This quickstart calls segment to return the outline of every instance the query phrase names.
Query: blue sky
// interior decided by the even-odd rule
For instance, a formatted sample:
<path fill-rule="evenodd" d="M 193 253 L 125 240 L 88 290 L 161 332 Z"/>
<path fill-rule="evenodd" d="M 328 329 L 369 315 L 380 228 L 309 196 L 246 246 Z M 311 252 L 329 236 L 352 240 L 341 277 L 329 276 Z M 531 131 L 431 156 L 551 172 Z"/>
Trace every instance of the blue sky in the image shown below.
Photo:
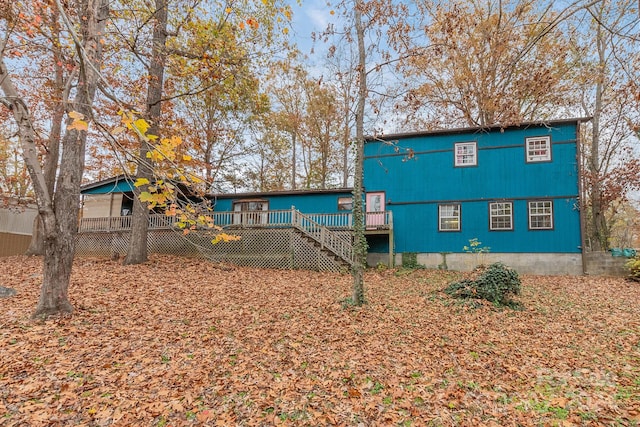
<path fill-rule="evenodd" d="M 314 32 L 321 32 L 325 30 L 330 22 L 336 18 L 330 14 L 331 9 L 326 0 L 302 0 L 301 6 L 294 1 L 291 2 L 293 14 L 291 34 L 291 40 L 296 43 L 303 54 L 309 55 L 313 46 L 311 35 Z M 322 44 L 317 44 L 316 50 L 322 50 Z"/>

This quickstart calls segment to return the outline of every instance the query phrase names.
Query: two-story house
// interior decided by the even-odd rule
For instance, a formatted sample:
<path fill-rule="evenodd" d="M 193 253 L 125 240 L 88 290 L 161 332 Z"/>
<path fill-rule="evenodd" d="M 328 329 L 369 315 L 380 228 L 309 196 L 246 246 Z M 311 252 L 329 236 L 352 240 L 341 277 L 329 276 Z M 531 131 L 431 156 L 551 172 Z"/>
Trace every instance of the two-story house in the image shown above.
<path fill-rule="evenodd" d="M 566 274 L 582 274 L 582 219 L 580 205 L 580 160 L 579 127 L 583 119 L 571 119 L 504 127 L 470 128 L 387 135 L 381 138 L 371 138 L 365 143 L 364 183 L 366 194 L 367 210 L 391 210 L 394 218 L 394 242 L 397 264 L 403 254 L 415 254 L 419 263 L 430 267 L 445 266 L 455 269 L 469 269 L 479 260 L 486 263 L 500 261 L 525 273 Z M 389 243 L 371 236 L 369 262 L 384 261 Z M 469 254 L 471 238 L 481 242 L 474 250 L 485 249 L 489 252 L 481 256 Z"/>

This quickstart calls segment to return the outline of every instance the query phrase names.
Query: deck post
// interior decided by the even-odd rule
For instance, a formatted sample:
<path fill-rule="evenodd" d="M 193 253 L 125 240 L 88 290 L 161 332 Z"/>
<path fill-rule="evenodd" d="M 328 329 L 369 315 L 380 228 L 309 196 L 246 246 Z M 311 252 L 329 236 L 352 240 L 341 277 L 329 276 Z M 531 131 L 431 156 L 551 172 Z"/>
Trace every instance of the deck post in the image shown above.
<path fill-rule="evenodd" d="M 296 211 L 295 207 L 293 204 L 291 207 L 291 224 L 295 226 L 297 224 Z"/>
<path fill-rule="evenodd" d="M 389 241 L 389 268 L 391 268 L 395 267 L 394 250 L 394 237 L 393 222 L 393 218 L 392 211 L 388 211 Z"/>

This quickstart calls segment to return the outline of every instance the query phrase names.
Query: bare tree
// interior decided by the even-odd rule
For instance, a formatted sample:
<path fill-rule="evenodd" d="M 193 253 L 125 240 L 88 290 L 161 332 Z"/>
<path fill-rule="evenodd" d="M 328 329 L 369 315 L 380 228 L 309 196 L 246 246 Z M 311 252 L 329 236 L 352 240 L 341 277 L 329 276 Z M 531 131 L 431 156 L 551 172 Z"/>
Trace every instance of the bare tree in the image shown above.
<path fill-rule="evenodd" d="M 153 28 L 151 56 L 148 68 L 148 76 L 149 80 L 147 88 L 146 113 L 146 118 L 150 126 L 148 133 L 157 136 L 159 132 L 159 122 L 161 115 L 161 106 L 163 94 L 167 33 L 168 7 L 167 0 L 155 0 L 155 10 L 153 16 Z M 139 199 L 140 189 L 136 186 L 134 201 L 131 230 L 128 250 L 123 264 L 139 264 L 147 261 L 148 257 L 147 249 L 148 229 L 148 207 Z M 151 181 L 153 177 L 153 169 L 151 159 L 146 157 L 150 150 L 149 142 L 145 139 L 141 138 L 136 174 L 138 179 L 145 178 Z"/>
<path fill-rule="evenodd" d="M 19 137 L 24 157 L 35 191 L 39 213 L 42 219 L 45 253 L 44 257 L 43 280 L 39 301 L 33 316 L 38 317 L 71 312 L 73 308 L 68 298 L 68 289 L 74 254 L 79 208 L 79 193 L 84 164 L 84 153 L 87 134 L 86 126 L 68 126 L 62 141 L 62 152 L 53 198 L 49 193 L 44 172 L 39 163 L 33 121 L 23 96 L 19 93 L 5 64 L 4 57 L 0 56 L 0 87 L 4 95 L 0 101 L 11 110 L 18 127 Z M 108 0 L 83 0 L 77 2 L 80 33 L 73 38 L 78 54 L 80 70 L 74 96 L 69 102 L 69 110 L 75 112 L 75 118 L 92 118 L 92 107 L 100 75 L 99 71 L 102 58 L 102 38 L 109 13 Z M 64 15 L 61 3 L 55 2 L 60 11 Z M 73 32 L 73 28 L 67 19 L 67 29 Z M 5 49 L 0 49 L 0 55 L 4 53 Z"/>

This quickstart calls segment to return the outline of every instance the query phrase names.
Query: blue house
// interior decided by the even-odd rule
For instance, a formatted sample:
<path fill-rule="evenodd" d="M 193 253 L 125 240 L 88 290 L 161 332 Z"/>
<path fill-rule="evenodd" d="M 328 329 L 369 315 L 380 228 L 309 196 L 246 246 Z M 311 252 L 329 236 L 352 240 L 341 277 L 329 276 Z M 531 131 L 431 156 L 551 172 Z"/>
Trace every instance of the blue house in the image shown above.
<path fill-rule="evenodd" d="M 401 262 L 402 254 L 415 254 L 418 263 L 431 267 L 444 266 L 455 269 L 470 269 L 479 261 L 486 263 L 501 261 L 523 273 L 566 274 L 582 274 L 582 220 L 580 204 L 579 128 L 583 118 L 524 124 L 509 127 L 471 128 L 387 135 L 381 138 L 371 138 L 365 143 L 364 183 L 366 194 L 367 210 L 393 210 L 396 263 Z M 384 259 L 389 246 L 385 240 L 370 237 L 369 263 Z M 488 248 L 489 252 L 481 255 L 468 254 L 463 248 L 469 245 L 472 238 L 482 243 L 477 248 Z"/>
<path fill-rule="evenodd" d="M 468 128 L 387 135 L 366 140 L 364 154 L 364 187 L 366 234 L 369 245 L 368 264 L 400 265 L 405 257 L 415 257 L 417 263 L 428 267 L 469 270 L 479 263 L 503 262 L 523 273 L 554 274 L 583 274 L 582 213 L 580 207 L 580 175 L 579 128 L 584 119 L 571 119 L 504 127 Z M 253 252 L 263 250 L 263 258 L 273 257 L 278 251 L 278 261 L 266 266 L 299 267 L 303 247 L 315 247 L 324 252 L 337 251 L 338 264 L 308 260 L 304 266 L 321 264 L 330 269 L 342 262 L 351 263 L 352 189 L 340 189 L 207 195 L 214 212 L 209 213 L 215 224 L 244 236 L 243 248 L 237 243 L 220 244 L 217 249 L 226 255 L 235 254 L 234 263 L 251 245 Z M 81 231 L 125 230 L 129 227 L 132 193 L 131 182 L 122 176 L 83 187 L 84 206 Z M 159 212 L 149 220 L 157 228 L 169 227 L 172 222 Z M 469 247 L 472 239 L 482 243 L 475 247 L 486 253 L 477 254 Z M 295 253 L 296 263 L 289 257 Z"/>
<path fill-rule="evenodd" d="M 239 265 L 269 268 L 300 268 L 320 270 L 345 271 L 353 264 L 352 229 L 352 189 L 337 189 L 282 191 L 263 193 L 209 194 L 204 197 L 189 195 L 188 188 L 183 188 L 182 201 L 191 202 L 208 221 L 217 226 L 216 231 L 197 225 L 193 231 L 183 234 L 175 216 L 169 216 L 159 209 L 149 214 L 149 235 L 147 245 L 149 251 L 191 256 L 202 256 Z M 79 225 L 78 253 L 85 255 L 109 255 L 127 253 L 130 234 L 133 202 L 133 178 L 118 176 L 109 179 L 89 184 L 82 188 L 82 215 Z M 223 241 L 211 246 L 211 236 L 221 232 L 240 237 L 240 240 Z M 375 230 L 383 228 L 382 223 Z"/>

